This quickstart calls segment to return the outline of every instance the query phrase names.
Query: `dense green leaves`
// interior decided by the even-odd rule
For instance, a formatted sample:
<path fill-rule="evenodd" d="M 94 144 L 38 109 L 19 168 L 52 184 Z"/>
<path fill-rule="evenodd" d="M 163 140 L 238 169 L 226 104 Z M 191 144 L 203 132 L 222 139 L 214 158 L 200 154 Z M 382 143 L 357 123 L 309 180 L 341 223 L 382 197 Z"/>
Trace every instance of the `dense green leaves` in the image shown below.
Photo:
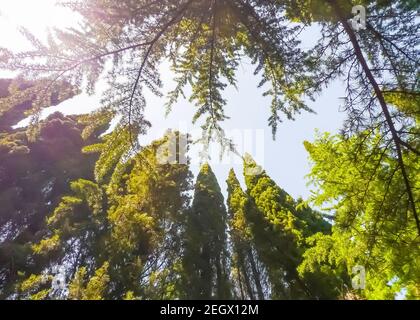
<path fill-rule="evenodd" d="M 318 234 L 309 241 L 316 245 L 305 253 L 305 262 L 300 267 L 301 271 L 321 268 L 329 272 L 340 273 L 345 267 L 349 270 L 358 265 L 366 267 L 366 289 L 359 293 L 368 298 L 391 298 L 403 288 L 408 291 L 408 296 L 418 298 L 419 271 L 419 240 L 416 226 L 409 200 L 404 190 L 404 178 L 398 168 L 399 164 L 389 147 L 383 144 L 379 135 L 367 133 L 361 136 L 345 140 L 338 136 L 322 135 L 313 143 L 305 143 L 314 164 L 310 176 L 318 190 L 313 199 L 316 204 L 325 206 L 335 213 L 333 235 L 325 237 Z M 416 157 L 407 153 L 405 157 L 410 180 L 414 182 L 415 196 L 418 200 L 418 174 L 420 167 Z"/>
<path fill-rule="evenodd" d="M 257 165 L 251 158 L 245 157 L 244 169 L 246 185 L 251 202 L 248 214 L 257 252 L 266 268 L 271 286 L 271 296 L 276 299 L 305 298 L 333 298 L 334 294 L 330 287 L 318 285 L 318 279 L 310 277 L 303 279 L 298 275 L 296 269 L 302 259 L 302 254 L 306 247 L 305 238 L 317 232 L 329 233 L 329 225 L 319 213 L 315 212 L 301 203 L 296 201 L 282 189 L 278 187 L 272 179 L 263 171 L 258 174 L 250 174 Z"/>
<path fill-rule="evenodd" d="M 228 280 L 229 273 L 226 231 L 227 223 L 226 210 L 221 192 L 216 178 L 209 165 L 203 165 L 197 178 L 193 203 L 187 217 L 186 234 L 186 242 L 183 262 L 185 273 L 186 298 L 193 299 L 225 299 L 230 298 L 230 284 Z"/>
<path fill-rule="evenodd" d="M 67 297 L 73 299 L 121 299 L 127 296 L 143 298 L 177 298 L 174 284 L 179 281 L 180 275 L 175 266 L 180 265 L 181 232 L 183 225 L 185 211 L 188 207 L 190 184 L 190 174 L 187 165 L 160 164 L 158 149 L 173 135 L 168 134 L 165 138 L 152 144 L 137 155 L 127 159 L 127 166 L 118 171 L 122 177 L 110 179 L 108 184 L 79 179 L 71 183 L 72 195 L 64 197 L 47 222 L 46 236 L 32 247 L 34 254 L 44 256 L 44 262 L 38 262 L 38 269 L 42 270 L 43 286 L 38 286 L 38 282 L 25 283 L 19 294 L 23 298 L 40 298 L 39 294 L 54 278 L 55 265 L 64 268 L 64 277 L 66 282 L 70 282 L 69 291 L 50 289 L 45 297 L 54 298 Z"/>
<path fill-rule="evenodd" d="M 0 48 L 0 68 L 19 72 L 30 81 L 1 81 L 0 86 L 0 202 L 3 210 L 0 216 L 0 295 L 13 298 L 137 299 L 186 298 L 393 298 L 397 292 L 405 292 L 408 298 L 419 298 L 419 215 L 418 44 L 418 4 L 411 0 L 322 1 L 318 0 L 167 0 L 149 1 L 75 0 L 65 4 L 82 16 L 80 29 L 56 30 L 44 44 L 26 30 L 22 30 L 34 48 L 21 54 Z M 226 119 L 224 89 L 236 84 L 235 72 L 245 57 L 251 59 L 264 94 L 272 98 L 269 122 L 274 134 L 283 118 L 292 119 L 303 110 L 312 111 L 305 103 L 305 97 L 312 99 L 334 80 L 345 80 L 344 109 L 347 116 L 341 135 L 322 135 L 313 143 L 305 143 L 314 165 L 310 174 L 315 190 L 311 201 L 331 213 L 332 227 L 304 201 L 293 199 L 250 159 L 245 157 L 244 173 L 247 190 L 243 191 L 233 172 L 229 174 L 227 210 L 215 176 L 208 165 L 203 166 L 197 179 L 191 204 L 191 174 L 187 165 L 162 164 L 160 150 L 174 138 L 179 142 L 180 134 L 170 132 L 162 139 L 140 149 L 138 136 L 146 133 L 150 124 L 144 117 L 144 88 L 161 96 L 160 65 L 167 59 L 175 75 L 176 86 L 168 95 L 167 111 L 188 91 L 197 111 L 192 122 L 200 122 L 203 130 L 202 142 L 206 148 L 215 135 L 225 150 L 235 148 L 224 136 L 222 122 Z M 77 118 L 55 114 L 40 122 L 40 110 L 72 96 L 83 89 L 92 94 L 100 76 L 106 76 L 108 87 L 103 94 L 102 107 L 94 113 Z M 352 268 L 361 266 L 366 269 L 366 289 L 358 292 L 350 289 Z M 364 5 L 367 11 L 366 29 L 356 31 L 351 24 L 353 5 Z M 321 27 L 313 48 L 303 48 L 298 36 L 309 25 Z M 69 290 L 56 286 L 56 270 L 61 267 Z M 27 115 L 32 115 L 28 130 L 10 128 Z M 112 119 L 118 119 L 118 123 L 98 141 Z M 93 157 L 79 153 L 81 148 L 87 153 L 100 154 L 93 170 Z M 52 213 L 44 223 L 46 212 Z"/>
<path fill-rule="evenodd" d="M 8 108 L 0 117 L 0 238 L 0 296 L 4 297 L 15 289 L 10 286 L 17 280 L 20 269 L 24 268 L 29 272 L 36 272 L 38 268 L 37 261 L 28 258 L 31 254 L 30 241 L 39 241 L 43 234 L 46 217 L 59 204 L 61 196 L 70 191 L 69 181 L 80 178 L 91 179 L 92 171 L 96 156 L 84 155 L 81 151 L 82 147 L 97 141 L 98 130 L 87 140 L 82 140 L 81 133 L 84 127 L 76 116 L 65 116 L 56 112 L 40 122 L 37 126 L 37 134 L 31 137 L 26 127 L 13 129 L 11 126 L 24 119 L 25 115 L 35 97 L 31 94 L 23 99 L 21 94 L 36 87 L 39 83 L 22 83 L 20 88 L 11 89 L 14 82 L 3 80 L 2 95 L 0 103 Z M 57 242 L 55 238 L 43 245 L 52 248 Z M 57 211 L 66 209 L 57 207 Z"/>

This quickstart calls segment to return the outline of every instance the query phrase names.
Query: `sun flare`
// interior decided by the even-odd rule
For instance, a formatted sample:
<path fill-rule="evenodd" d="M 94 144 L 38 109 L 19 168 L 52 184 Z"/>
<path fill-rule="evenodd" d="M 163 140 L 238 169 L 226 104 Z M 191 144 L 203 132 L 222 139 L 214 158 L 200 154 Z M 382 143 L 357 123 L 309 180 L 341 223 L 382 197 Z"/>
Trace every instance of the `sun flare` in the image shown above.
<path fill-rule="evenodd" d="M 0 0 L 0 46 L 16 47 L 14 49 L 19 49 L 25 45 L 25 40 L 19 34 L 18 27 L 25 27 L 37 36 L 42 38 L 46 33 L 47 28 L 60 27 L 67 27 L 75 24 L 75 15 L 68 9 L 56 4 L 60 1 L 54 0 Z"/>

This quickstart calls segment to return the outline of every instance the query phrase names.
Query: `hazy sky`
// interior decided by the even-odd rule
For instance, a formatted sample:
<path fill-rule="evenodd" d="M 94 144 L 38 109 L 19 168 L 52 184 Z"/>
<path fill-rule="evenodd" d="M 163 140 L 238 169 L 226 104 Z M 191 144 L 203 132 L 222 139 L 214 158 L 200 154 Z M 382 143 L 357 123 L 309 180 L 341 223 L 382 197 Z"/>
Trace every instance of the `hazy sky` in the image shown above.
<path fill-rule="evenodd" d="M 316 128 L 322 131 L 336 132 L 341 127 L 344 116 L 339 110 L 340 102 L 339 97 L 344 96 L 344 88 L 341 83 L 336 83 L 323 93 L 316 101 L 308 103 L 318 114 L 311 114 L 305 113 L 297 117 L 296 121 L 286 121 L 279 126 L 276 142 L 272 140 L 271 130 L 266 123 L 269 116 L 270 97 L 262 97 L 262 90 L 257 88 L 259 80 L 253 74 L 253 66 L 244 61 L 238 72 L 238 90 L 229 87 L 225 92 L 228 103 L 225 113 L 232 118 L 224 123 L 224 127 L 229 133 L 231 129 L 245 137 L 245 135 L 250 135 L 255 138 L 257 134 L 264 134 L 263 156 L 255 154 L 255 143 L 243 150 L 252 153 L 268 173 L 279 185 L 293 196 L 307 198 L 310 193 L 310 189 L 305 178 L 309 171 L 308 156 L 303 146 L 303 140 L 313 140 Z M 19 49 L 25 47 L 25 41 L 16 30 L 18 25 L 23 25 L 37 35 L 42 37 L 45 33 L 46 28 L 51 26 L 64 27 L 73 25 L 77 20 L 72 12 L 54 5 L 57 0 L 0 0 L 0 46 Z M 200 125 L 192 126 L 191 121 L 195 108 L 187 101 L 180 101 L 173 109 L 172 113 L 165 119 L 165 111 L 163 107 L 165 100 L 147 94 L 148 107 L 146 111 L 147 119 L 154 125 L 147 137 L 140 138 L 143 144 L 160 137 L 167 128 L 186 130 L 198 130 Z M 55 108 L 65 113 L 82 113 L 93 109 L 98 106 L 100 89 L 99 85 L 97 96 L 90 97 L 82 95 L 67 101 Z M 238 176 L 242 176 L 242 169 L 238 159 L 228 164 L 225 158 L 224 164 L 216 163 L 212 164 L 224 194 L 226 187 L 225 181 L 230 167 L 234 167 Z M 172 75 L 166 65 L 161 68 L 166 91 L 173 88 Z M 312 29 L 306 32 L 304 45 L 310 45 L 310 41 L 317 37 L 316 30 Z M 192 169 L 195 174 L 199 165 L 192 165 Z M 0 78 L 8 75 L 0 72 Z M 237 138 L 236 143 L 243 144 Z"/>

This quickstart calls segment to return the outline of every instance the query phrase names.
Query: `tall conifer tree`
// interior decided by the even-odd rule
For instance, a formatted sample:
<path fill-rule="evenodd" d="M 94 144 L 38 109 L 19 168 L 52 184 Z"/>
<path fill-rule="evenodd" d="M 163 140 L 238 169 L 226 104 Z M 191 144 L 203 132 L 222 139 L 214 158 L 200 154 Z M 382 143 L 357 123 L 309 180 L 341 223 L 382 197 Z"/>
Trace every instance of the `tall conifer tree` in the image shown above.
<path fill-rule="evenodd" d="M 252 200 L 249 217 L 257 251 L 267 270 L 271 287 L 271 297 L 275 299 L 318 298 L 322 293 L 317 292 L 317 286 L 299 276 L 297 268 L 302 259 L 302 254 L 305 248 L 305 237 L 318 232 L 328 232 L 329 224 L 323 220 L 321 215 L 308 208 L 304 207 L 302 203 L 297 202 L 270 178 L 265 171 L 260 171 L 254 160 L 247 155 L 244 162 L 244 172 L 248 195 Z"/>
<path fill-rule="evenodd" d="M 211 168 L 208 164 L 204 164 L 201 169 L 195 185 L 194 198 L 190 212 L 188 213 L 186 231 L 186 241 L 184 257 L 184 267 L 186 292 L 187 298 L 194 299 L 226 299 L 231 297 L 229 279 L 228 281 L 229 269 L 227 258 L 228 254 L 227 249 L 227 235 L 226 231 L 227 223 L 227 215 L 223 197 L 217 180 Z"/>
<path fill-rule="evenodd" d="M 181 249 L 181 232 L 183 225 L 183 215 L 188 206 L 191 174 L 187 164 L 176 164 L 162 163 L 159 152 L 173 135 L 168 134 L 162 139 L 154 142 L 139 153 L 129 158 L 117 168 L 113 168 L 109 153 L 109 146 L 116 131 L 103 138 L 102 143 L 86 148 L 90 152 L 97 151 L 102 153 L 95 169 L 98 181 L 79 180 L 71 183 L 72 194 L 63 198 L 59 205 L 48 219 L 48 229 L 43 239 L 32 246 L 35 255 L 43 257 L 43 262 L 38 264 L 38 274 L 23 273 L 18 292 L 21 298 L 39 299 L 58 298 L 83 299 L 147 299 L 174 299 L 180 297 L 176 285 L 180 280 L 181 263 L 179 253 Z M 64 282 L 69 283 L 68 291 L 53 287 L 56 267 L 64 268 Z M 113 150 L 117 153 L 122 150 Z"/>
<path fill-rule="evenodd" d="M 233 169 L 229 173 L 227 182 L 228 190 L 228 196 L 227 203 L 228 207 L 229 227 L 232 255 L 231 254 L 232 268 L 232 281 L 234 285 L 234 292 L 239 299 L 264 299 L 267 294 L 265 289 L 267 285 L 264 281 L 266 273 L 262 264 L 260 263 L 258 255 L 255 249 L 253 236 L 249 221 L 250 201 L 249 197 L 242 189 Z"/>

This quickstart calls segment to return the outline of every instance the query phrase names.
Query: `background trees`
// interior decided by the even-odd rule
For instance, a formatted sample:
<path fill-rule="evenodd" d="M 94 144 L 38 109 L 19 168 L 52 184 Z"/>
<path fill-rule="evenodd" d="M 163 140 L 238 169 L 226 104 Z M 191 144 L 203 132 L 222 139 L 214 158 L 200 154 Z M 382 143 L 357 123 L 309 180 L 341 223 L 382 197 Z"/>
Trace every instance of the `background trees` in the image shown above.
<path fill-rule="evenodd" d="M 275 184 L 273 180 L 264 172 L 257 174 L 249 174 L 257 165 L 252 159 L 245 157 L 244 172 L 247 189 L 247 193 L 251 199 L 247 214 L 250 222 L 256 249 L 267 271 L 271 290 L 271 298 L 277 299 L 324 298 L 335 296 L 327 285 L 317 287 L 315 278 L 302 279 L 297 273 L 297 267 L 302 259 L 301 255 L 305 250 L 305 239 L 316 232 L 328 233 L 330 225 L 325 221 L 319 213 L 313 211 L 300 201 L 296 202 L 293 198 Z"/>
<path fill-rule="evenodd" d="M 85 138 L 100 142 L 83 148 L 86 153 L 99 152 L 99 160 L 84 163 L 91 175 L 83 179 L 76 174 L 72 182 L 67 178 L 70 188 L 62 192 L 57 203 L 44 222 L 45 214 L 31 218 L 38 224 L 37 233 L 31 237 L 20 237 L 0 242 L 0 247 L 4 253 L 12 251 L 12 255 L 3 254 L 5 262 L 2 295 L 8 298 L 33 299 L 164 299 L 186 298 L 191 299 L 226 299 L 309 298 L 336 297 L 334 287 L 328 296 L 320 294 L 328 287 L 316 287 L 312 275 L 299 276 L 296 269 L 304 251 L 306 237 L 318 231 L 328 233 L 329 225 L 321 216 L 283 192 L 264 172 L 256 176 L 246 175 L 248 191 L 243 192 L 233 170 L 228 179 L 228 215 L 217 180 L 208 164 L 203 165 L 194 187 L 194 196 L 191 203 L 191 174 L 187 164 L 171 164 L 164 161 L 175 151 L 178 159 L 185 151 L 178 143 L 183 135 L 169 131 L 166 136 L 120 162 L 116 161 L 127 151 L 123 148 L 110 149 L 117 133 L 124 135 L 124 131 L 114 131 L 100 137 L 88 138 L 88 129 Z M 55 153 L 67 157 L 66 161 L 77 166 L 76 159 L 84 154 Z M 49 140 L 40 139 L 38 143 L 43 147 L 47 145 L 58 152 L 65 144 L 50 145 Z M 67 118 L 59 114 L 54 114 L 45 120 L 46 124 Z M 66 172 L 50 171 L 57 181 L 66 177 Z M 257 164 L 248 158 L 245 172 Z M 82 131 L 78 130 L 74 137 L 81 139 Z M 87 122 L 84 115 L 78 121 Z M 38 214 L 46 211 L 34 208 Z M 20 260 L 14 262 L 14 256 L 18 256 Z M 282 221 L 283 212 L 288 217 Z M 21 252 L 14 248 L 25 248 Z"/>
<path fill-rule="evenodd" d="M 92 168 L 97 157 L 90 155 L 85 155 L 80 151 L 83 146 L 98 141 L 98 136 L 103 128 L 96 130 L 88 140 L 82 140 L 81 133 L 85 126 L 78 122 L 78 116 L 65 116 L 60 113 L 55 113 L 39 123 L 35 135 L 28 134 L 25 128 L 11 128 L 26 116 L 24 112 L 30 110 L 32 102 L 37 97 L 30 94 L 33 84 L 21 81 L 19 87 L 13 87 L 12 80 L 1 80 L 0 84 L 2 113 L 0 115 L 0 223 L 0 297 L 14 290 L 9 285 L 15 282 L 22 267 L 28 270 L 36 268 L 37 261 L 28 261 L 27 257 L 30 252 L 30 242 L 39 240 L 43 235 L 46 216 L 58 205 L 62 196 L 70 190 L 69 185 L 70 181 L 77 178 L 92 178 Z M 56 92 L 50 103 L 55 104 L 67 97 L 60 95 Z"/>
<path fill-rule="evenodd" d="M 191 85 L 192 91 L 190 99 L 198 107 L 194 122 L 204 116 L 202 141 L 206 146 L 214 135 L 225 148 L 235 148 L 224 136 L 221 122 L 227 117 L 222 110 L 225 104 L 222 93 L 226 85 L 235 85 L 235 72 L 239 63 L 245 56 L 251 59 L 256 68 L 254 72 L 262 77 L 260 85 L 269 84 L 265 94 L 272 97 L 270 124 L 275 132 L 281 117 L 291 119 L 302 110 L 310 110 L 304 103 L 303 96 L 313 98 L 335 79 L 347 81 L 347 94 L 344 101 L 348 118 L 342 132 L 348 136 L 377 130 L 382 136 L 382 147 L 395 153 L 410 203 L 410 212 L 420 235 L 420 220 L 417 212 L 414 182 L 409 180 L 410 170 L 404 158 L 404 152 L 414 153 L 418 158 L 418 133 L 413 122 L 417 112 L 401 106 L 403 100 L 418 101 L 418 26 L 416 22 L 417 6 L 412 0 L 388 1 L 323 1 L 189 0 L 129 1 L 75 0 L 65 4 L 83 17 L 81 29 L 57 30 L 45 45 L 25 30 L 34 50 L 17 53 L 1 49 L 0 68 L 20 72 L 24 76 L 41 80 L 36 89 L 42 92 L 32 107 L 35 117 L 53 91 L 59 79 L 71 84 L 71 91 L 85 89 L 91 93 L 101 74 L 107 74 L 109 88 L 104 94 L 104 106 L 96 115 L 112 112 L 113 117 L 120 116 L 120 127 L 128 130 L 131 146 L 137 147 L 137 135 L 144 133 L 150 125 L 144 117 L 145 100 L 142 93 L 144 87 L 159 95 L 161 84 L 158 67 L 163 60 L 169 59 L 176 76 L 176 87 L 168 96 L 168 109 L 182 95 L 186 86 Z M 320 36 L 315 46 L 308 50 L 301 50 L 298 34 L 309 25 L 321 25 Z M 351 28 L 352 8 L 356 4 L 365 6 L 368 14 L 367 29 L 356 31 Z M 105 66 L 107 61 L 112 61 L 109 71 Z"/>
<path fill-rule="evenodd" d="M 243 191 L 233 171 L 228 176 L 227 212 L 216 178 L 207 164 L 202 167 L 194 188 L 194 199 L 190 202 L 192 187 L 188 165 L 168 164 L 159 157 L 170 157 L 169 151 L 182 149 L 167 147 L 181 138 L 179 133 L 168 132 L 166 136 L 120 163 L 113 164 L 119 169 L 109 166 L 110 161 L 88 162 L 91 172 L 96 171 L 96 179 L 77 178 L 70 184 L 71 192 L 67 192 L 43 224 L 41 215 L 31 219 L 38 224 L 37 233 L 30 237 L 19 237 L 2 240 L 0 246 L 4 261 L 2 296 L 12 298 L 49 299 L 54 298 L 85 299 L 170 299 L 179 298 L 200 299 L 223 298 L 258 299 L 314 299 L 350 297 L 352 268 L 360 264 L 368 269 L 366 290 L 356 293 L 359 298 L 392 298 L 404 288 L 408 297 L 418 297 L 418 244 L 414 222 L 404 215 L 408 201 L 402 187 L 404 179 L 398 174 L 396 161 L 389 152 L 373 157 L 370 149 L 360 150 L 355 160 L 352 148 L 360 148 L 357 137 L 350 140 L 326 135 L 306 145 L 313 161 L 311 177 L 319 190 L 312 200 L 318 205 L 330 202 L 335 216 L 332 230 L 327 217 L 311 209 L 301 200 L 294 200 L 263 171 L 255 171 L 257 164 L 249 157 L 245 156 L 244 173 L 247 190 Z M 84 148 L 90 152 L 103 152 L 98 159 L 109 157 L 108 141 L 115 131 L 101 137 L 101 143 Z M 80 154 L 66 155 L 73 164 Z M 57 280 L 57 272 L 62 272 L 62 287 Z M 47 123 L 64 116 L 53 114 Z M 394 186 L 385 184 L 391 173 Z M 56 171 L 57 180 L 62 179 L 64 172 Z M 371 177 L 366 188 L 366 174 Z M 48 145 L 48 139 L 37 143 Z M 371 140 L 372 148 L 377 140 Z M 387 219 L 381 218 L 385 211 Z"/>
<path fill-rule="evenodd" d="M 47 234 L 42 240 L 32 246 L 34 253 L 45 257 L 45 265 L 38 264 L 41 273 L 32 275 L 20 284 L 20 294 L 25 298 L 48 298 L 67 297 L 77 299 L 113 299 L 134 298 L 151 299 L 176 298 L 180 294 L 176 291 L 179 278 L 181 239 L 185 211 L 188 207 L 190 184 L 190 173 L 187 165 L 159 165 L 157 149 L 170 137 L 166 136 L 161 140 L 155 142 L 124 163 L 124 167 L 116 171 L 111 168 L 114 173 L 101 183 L 80 179 L 72 183 L 72 195 L 63 197 L 62 201 L 49 218 Z M 65 277 L 70 283 L 69 292 L 52 290 L 50 281 L 54 279 L 54 269 L 57 266 L 64 268 Z M 104 137 L 105 142 L 110 137 Z"/>

